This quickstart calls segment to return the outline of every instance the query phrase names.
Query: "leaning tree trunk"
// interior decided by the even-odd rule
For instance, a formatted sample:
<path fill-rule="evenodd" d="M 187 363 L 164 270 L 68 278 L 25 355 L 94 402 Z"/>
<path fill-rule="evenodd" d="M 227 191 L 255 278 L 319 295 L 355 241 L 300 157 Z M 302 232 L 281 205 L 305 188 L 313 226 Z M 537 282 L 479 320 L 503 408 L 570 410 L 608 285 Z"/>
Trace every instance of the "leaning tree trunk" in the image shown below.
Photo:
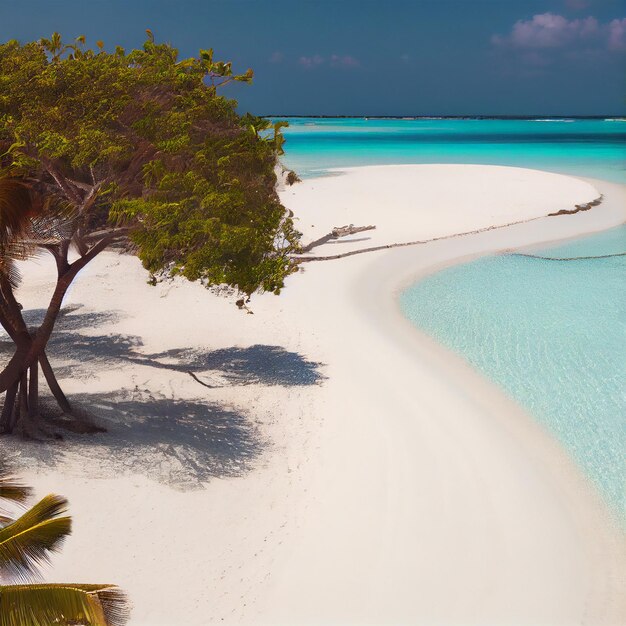
<path fill-rule="evenodd" d="M 19 385 L 19 381 L 16 381 L 6 392 L 5 399 L 2 411 L 0 415 L 0 434 L 8 434 L 12 432 L 14 427 L 14 416 L 16 405 L 16 401 Z"/>
<path fill-rule="evenodd" d="M 4 405 L 0 414 L 0 434 L 11 434 L 18 428 L 26 436 L 35 437 L 39 434 L 50 435 L 51 431 L 41 419 L 40 408 L 40 399 L 39 370 L 40 366 L 55 398 L 60 408 L 64 414 L 71 414 L 71 406 L 60 387 L 47 358 L 44 353 L 42 359 L 36 361 L 26 369 L 21 372 L 17 380 L 6 390 Z M 43 359 L 45 366 L 40 365 Z"/>
<path fill-rule="evenodd" d="M 0 373 L 0 390 L 5 390 L 5 401 L 0 417 L 0 434 L 11 434 L 18 426 L 23 435 L 36 438 L 38 433 L 46 436 L 52 434 L 49 427 L 41 420 L 39 396 L 40 392 L 39 378 L 40 365 L 51 391 L 63 413 L 70 413 L 71 407 L 58 382 L 45 352 L 47 344 L 59 314 L 65 293 L 77 271 L 60 273 L 53 295 L 41 326 L 35 330 L 28 329 L 22 315 L 21 308 L 5 278 L 0 278 L 2 297 L 0 303 L 0 322 L 15 343 L 15 352 L 5 367 Z"/>
<path fill-rule="evenodd" d="M 59 384 L 45 352 L 43 352 L 39 358 L 39 363 L 49 388 L 61 409 L 66 413 L 71 413 L 72 408 L 69 402 Z"/>
<path fill-rule="evenodd" d="M 71 407 L 56 378 L 45 351 L 59 315 L 64 297 L 69 287 L 79 272 L 114 240 L 125 234 L 126 229 L 119 229 L 102 237 L 90 247 L 85 243 L 80 250 L 82 255 L 70 264 L 68 260 L 69 241 L 64 241 L 56 248 L 49 249 L 56 261 L 58 273 L 56 285 L 41 325 L 33 332 L 29 331 L 22 316 L 21 307 L 15 298 L 12 287 L 6 276 L 0 276 L 0 323 L 16 344 L 15 353 L 0 374 L 0 393 L 5 391 L 5 402 L 0 417 L 0 433 L 12 433 L 18 426 L 24 435 L 36 437 L 38 430 L 43 436 L 51 434 L 50 429 L 40 418 L 39 403 L 39 366 L 42 371 L 52 393 L 64 414 L 71 414 Z M 64 422 L 63 427 L 80 432 L 103 432 L 101 428 L 84 419 L 79 419 L 74 416 L 76 424 Z"/>
<path fill-rule="evenodd" d="M 79 433 L 87 433 L 104 432 L 104 429 L 94 424 L 85 416 L 77 415 L 60 386 L 46 353 L 42 351 L 38 358 L 19 372 L 15 380 L 6 390 L 4 403 L 0 412 L 0 435 L 18 432 L 28 438 L 60 438 L 57 427 Z M 40 367 L 47 384 L 62 414 L 57 417 L 44 419 L 40 411 Z"/>

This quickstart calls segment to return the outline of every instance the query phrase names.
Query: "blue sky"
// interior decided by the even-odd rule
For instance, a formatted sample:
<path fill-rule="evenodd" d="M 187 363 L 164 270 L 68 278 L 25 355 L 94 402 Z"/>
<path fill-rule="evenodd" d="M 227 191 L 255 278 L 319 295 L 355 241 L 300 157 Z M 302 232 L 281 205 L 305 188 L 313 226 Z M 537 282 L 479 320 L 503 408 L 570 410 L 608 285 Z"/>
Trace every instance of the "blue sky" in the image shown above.
<path fill-rule="evenodd" d="M 214 47 L 217 57 L 233 61 L 237 69 L 254 68 L 256 76 L 253 86 L 238 86 L 228 94 L 238 98 L 241 108 L 260 114 L 392 115 L 623 114 L 626 110 L 626 4 L 625 0 L 247 0 L 31 0 L 27 2 L 0 0 L 0 41 L 15 38 L 26 42 L 59 30 L 67 39 L 84 33 L 91 42 L 101 38 L 110 50 L 115 45 L 138 47 L 143 41 L 145 28 L 151 28 L 158 40 L 171 42 L 184 56 L 196 53 L 199 48 Z"/>

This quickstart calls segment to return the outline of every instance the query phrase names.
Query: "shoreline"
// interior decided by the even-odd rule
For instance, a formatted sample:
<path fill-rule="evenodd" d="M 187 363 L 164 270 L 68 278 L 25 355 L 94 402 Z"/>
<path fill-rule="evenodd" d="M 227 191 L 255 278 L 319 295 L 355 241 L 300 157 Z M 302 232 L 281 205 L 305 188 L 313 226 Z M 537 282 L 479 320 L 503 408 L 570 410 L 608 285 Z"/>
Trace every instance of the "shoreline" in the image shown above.
<path fill-rule="evenodd" d="M 416 282 L 452 266 L 461 265 L 486 257 L 515 252 L 530 252 L 582 239 L 626 224 L 626 186 L 595 179 L 584 179 L 602 192 L 603 205 L 585 210 L 596 213 L 592 215 L 580 216 L 568 223 L 546 222 L 550 217 L 572 217 L 579 213 L 574 212 L 560 216 L 549 216 L 532 221 L 506 226 L 489 237 L 487 233 L 474 233 L 461 237 L 466 239 L 468 245 L 455 246 L 454 241 L 441 242 L 445 249 L 439 262 L 424 261 L 419 254 L 381 261 L 376 271 L 400 276 L 399 280 L 393 283 L 382 281 L 369 290 L 371 313 L 378 316 L 381 324 L 385 324 L 391 335 L 396 334 L 403 337 L 397 343 L 406 347 L 408 337 L 413 333 L 412 349 L 437 360 L 438 367 L 453 376 L 457 386 L 476 401 L 484 405 L 507 407 L 518 420 L 526 421 L 542 440 L 547 454 L 551 450 L 556 457 L 545 456 L 556 472 L 560 471 L 564 480 L 572 479 L 570 487 L 584 494 L 596 512 L 597 521 L 610 527 L 610 531 L 621 535 L 624 529 L 598 488 L 571 457 L 561 442 L 536 418 L 496 383 L 466 360 L 463 355 L 456 353 L 429 336 L 405 316 L 400 305 L 400 295 Z M 360 287 L 364 292 L 368 291 L 365 281 Z M 376 297 L 371 297 L 371 289 L 377 289 Z M 399 326 L 403 331 L 395 331 Z"/>
<path fill-rule="evenodd" d="M 468 242 L 463 251 L 452 241 L 442 241 L 442 257 L 436 262 L 425 260 L 418 254 L 406 254 L 406 258 L 389 256 L 370 266 L 360 285 L 358 298 L 363 306 L 368 302 L 369 314 L 376 317 L 378 323 L 385 326 L 390 335 L 396 335 L 397 345 L 407 352 L 414 351 L 435 360 L 442 373 L 452 375 L 457 386 L 474 401 L 492 409 L 496 406 L 506 408 L 514 414 L 511 424 L 519 418 L 544 441 L 545 450 L 555 452 L 560 461 L 545 457 L 556 469 L 560 466 L 562 476 L 574 478 L 570 486 L 576 484 L 578 492 L 585 493 L 602 522 L 621 532 L 620 525 L 597 488 L 572 459 L 559 440 L 542 425 L 538 420 L 485 374 L 474 367 L 461 355 L 449 349 L 424 332 L 404 315 L 399 299 L 404 291 L 417 282 L 452 266 L 461 265 L 483 258 L 513 251 L 529 251 L 577 240 L 626 224 L 626 209 L 611 195 L 604 209 L 605 223 L 598 223 L 597 215 L 589 216 L 585 223 L 553 224 L 549 237 L 545 238 L 543 218 L 536 222 L 527 222 L 505 227 L 497 233 L 479 233 L 462 236 Z M 602 191 L 607 182 L 588 179 Z M 397 275 L 397 281 L 390 282 L 382 276 Z M 588 230 L 590 222 L 594 222 L 593 230 Z"/>
<path fill-rule="evenodd" d="M 392 444 L 393 456 L 386 455 L 386 465 L 396 466 L 395 457 L 401 457 L 400 469 L 387 470 L 387 476 L 403 479 L 394 496 L 386 495 L 387 507 L 394 507 L 378 525 L 389 535 L 400 535 L 404 542 L 392 556 L 379 556 L 378 567 L 384 571 L 401 569 L 392 577 L 401 590 L 394 597 L 405 599 L 419 592 L 403 579 L 413 577 L 422 583 L 427 598 L 417 610 L 404 604 L 395 616 L 388 603 L 379 604 L 384 577 L 370 591 L 374 596 L 358 608 L 359 619 L 348 613 L 342 619 L 316 607 L 306 607 L 316 619 L 304 623 L 529 624 L 615 624 L 626 611 L 619 599 L 619 582 L 626 575 L 621 554 L 622 536 L 614 527 L 603 500 L 556 440 L 490 381 L 447 350 L 422 335 L 399 311 L 397 294 L 419 276 L 505 248 L 539 245 L 600 231 L 623 222 L 624 210 L 619 196 L 586 213 L 539 220 L 449 241 L 373 253 L 366 262 L 350 257 L 334 262 L 351 265 L 348 297 L 366 324 L 351 324 L 351 333 L 360 333 L 379 358 L 369 363 L 376 373 L 348 362 L 340 383 L 346 395 L 350 377 L 358 378 L 360 389 L 392 388 L 405 402 L 392 403 L 392 398 L 382 406 L 389 417 L 411 405 L 415 411 L 423 401 L 439 420 L 448 419 L 445 426 L 412 423 L 410 414 L 389 424 L 378 423 L 378 435 L 384 442 L 390 435 L 385 429 L 402 429 Z M 475 604 L 485 588 L 471 579 L 485 566 L 481 555 L 459 556 L 475 540 L 454 537 L 454 523 L 443 544 L 439 528 L 414 515 L 421 509 L 416 502 L 409 512 L 401 499 L 410 489 L 423 490 L 427 500 L 436 502 L 440 497 L 420 475 L 437 467 L 437 459 L 431 455 L 427 464 L 411 457 L 432 447 L 441 452 L 455 428 L 462 432 L 454 438 L 469 441 L 468 448 L 480 449 L 498 476 L 482 475 L 479 491 L 464 479 L 464 471 L 454 473 L 456 480 L 485 505 L 483 491 L 491 494 L 505 512 L 490 511 L 499 522 L 484 518 L 484 510 L 454 490 L 485 549 L 494 551 L 489 537 L 516 537 L 499 558 L 498 571 L 516 563 L 519 593 L 508 596 L 495 573 L 489 585 L 493 587 L 489 608 Z M 302 586 L 315 589 L 316 579 L 312 574 L 295 586 L 286 580 L 272 605 L 283 603 Z M 421 567 L 405 561 L 407 552 L 428 562 L 432 578 L 449 581 L 444 590 L 419 574 Z M 331 574 L 337 582 L 346 578 L 365 547 L 345 534 L 342 539 L 356 544 L 342 574 Z M 524 449 L 524 459 L 518 472 L 508 470 L 511 459 L 497 459 L 496 446 L 508 451 L 512 458 Z M 335 500 L 335 507 L 366 508 L 344 492 Z M 380 384 L 380 361 L 393 363 L 393 380 Z M 425 429 L 431 439 L 426 449 L 406 450 Z M 475 419 L 471 429 L 448 417 L 454 410 Z M 417 548 L 411 533 L 425 533 L 435 546 Z M 533 468 L 541 473 L 540 483 L 532 486 L 538 493 L 525 494 Z M 517 486 L 522 506 L 515 495 L 501 493 L 499 482 Z M 500 430 L 500 434 L 482 432 L 496 438 L 485 443 L 478 433 L 484 428 Z M 307 551 L 292 560 L 315 563 L 317 556 Z M 446 593 L 451 590 L 459 607 L 448 607 Z M 406 398 L 407 390 L 418 388 L 422 398 Z M 452 479 L 445 467 L 438 488 Z M 321 606 L 337 603 L 333 595 L 321 599 Z M 431 372 L 434 353 L 439 360 L 436 375 Z M 274 623 L 289 624 L 289 611 Z M 449 544 L 459 546 L 457 554 L 447 552 Z M 477 471 L 472 453 L 466 462 Z M 323 534 L 337 535 L 339 528 L 334 527 Z M 568 569 L 561 569 L 562 562 L 572 558 Z M 453 454 L 468 456 L 461 446 Z M 386 549 L 395 544 L 387 535 Z M 351 483 L 363 479 L 358 471 Z M 468 597 L 459 590 L 473 588 Z M 349 342 L 355 352 L 359 342 Z M 381 403 L 367 397 L 381 410 Z M 402 519 L 408 513 L 413 524 Z M 393 336 L 393 350 L 387 345 Z M 432 442 L 439 435 L 439 447 Z M 613 191 L 624 189 L 610 184 Z M 333 291 L 330 298 L 341 297 Z M 334 569 L 342 566 L 335 560 Z"/>
<path fill-rule="evenodd" d="M 68 297 L 70 328 L 55 347 L 54 359 L 70 359 L 61 344 L 82 338 L 83 350 L 69 366 L 82 375 L 63 379 L 65 390 L 97 411 L 110 430 L 97 446 L 70 436 L 65 444 L 51 444 L 50 460 L 35 446 L 23 446 L 15 459 L 39 494 L 55 492 L 69 496 L 76 529 L 47 578 L 58 580 L 115 581 L 127 591 L 135 606 L 131 626 L 230 624 L 394 624 L 453 625 L 616 624 L 626 612 L 618 592 L 626 575 L 616 547 L 620 539 L 604 521 L 601 506 L 580 482 L 571 464 L 530 418 L 477 372 L 467 372 L 437 345 L 430 347 L 398 309 L 397 293 L 418 274 L 494 250 L 602 230 L 624 218 L 620 201 L 575 214 L 549 218 L 460 238 L 310 265 L 290 279 L 283 295 L 254 297 L 252 316 L 235 311 L 234 302 L 207 292 L 200 285 L 174 281 L 149 287 L 137 258 L 109 252 L 96 259 Z M 45 263 L 24 268 L 32 279 L 21 297 L 26 309 L 38 307 L 46 283 Z M 453 211 L 403 223 L 411 233 L 447 228 L 456 217 Z M 187 374 L 187 353 L 202 356 L 196 376 L 216 386 L 206 389 Z M 487 180 L 514 173 L 531 185 L 536 173 L 482 169 Z M 333 197 L 315 191 L 314 206 L 333 217 Z M 571 182 L 563 176 L 553 190 L 557 202 Z M 162 597 L 163 570 L 178 584 Z M 546 208 L 533 202 L 520 208 L 534 216 Z M 172 480 L 182 474 L 197 482 L 182 488 Z M 398 199 L 399 190 L 387 187 L 390 206 Z M 380 210 L 376 236 L 385 236 Z M 0 450 L 15 455 L 8 442 L 0 441 Z M 480 201 L 477 205 L 490 218 L 491 207 Z M 211 462 L 211 474 L 196 473 Z M 89 304 L 81 302 L 89 283 Z M 352 190 L 350 176 L 340 178 Z M 217 419 L 217 439 L 210 428 Z M 443 168 L 441 181 L 453 171 Z"/>

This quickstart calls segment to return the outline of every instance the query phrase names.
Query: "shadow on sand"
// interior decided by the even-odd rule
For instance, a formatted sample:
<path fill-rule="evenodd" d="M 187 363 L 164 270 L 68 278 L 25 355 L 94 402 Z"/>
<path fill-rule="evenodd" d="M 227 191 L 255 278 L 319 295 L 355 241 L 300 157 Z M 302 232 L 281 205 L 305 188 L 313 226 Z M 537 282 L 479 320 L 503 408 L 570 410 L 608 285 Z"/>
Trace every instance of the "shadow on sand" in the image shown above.
<path fill-rule="evenodd" d="M 320 383 L 324 378 L 320 371 L 321 364 L 308 360 L 299 353 L 288 351 L 279 346 L 259 344 L 247 347 L 232 347 L 215 350 L 201 350 L 185 348 L 176 348 L 157 353 L 147 353 L 142 351 L 143 344 L 139 336 L 115 334 L 92 335 L 93 330 L 104 324 L 114 323 L 120 319 L 115 312 L 79 313 L 80 307 L 63 309 L 48 347 L 48 353 L 52 361 L 61 360 L 73 364 L 54 368 L 60 378 L 90 376 L 91 365 L 113 366 L 123 363 L 135 363 L 139 365 L 186 373 L 214 372 L 223 382 L 216 385 L 206 383 L 207 387 L 218 387 L 227 384 L 243 385 L 254 384 L 288 386 L 314 385 Z M 26 311 L 24 316 L 28 324 L 37 324 L 42 318 L 44 310 Z"/>
<path fill-rule="evenodd" d="M 86 476 L 111 477 L 123 474 L 143 474 L 154 480 L 182 489 L 198 487 L 211 478 L 239 476 L 251 468 L 267 445 L 254 425 L 253 417 L 211 402 L 168 398 L 145 390 L 134 389 L 107 393 L 70 395 L 73 406 L 90 414 L 107 429 L 107 433 L 89 436 L 69 434 L 64 441 L 41 444 L 26 441 L 15 446 L 15 440 L 0 438 L 0 453 L 22 466 L 35 465 L 51 468 L 70 460 Z M 118 319 L 115 312 L 82 313 L 77 308 L 64 310 L 49 346 L 48 353 L 59 378 L 69 377 L 88 378 L 105 368 L 134 364 L 190 374 L 205 387 L 254 384 L 290 386 L 319 384 L 323 379 L 319 364 L 278 346 L 260 345 L 207 351 L 181 348 L 150 354 L 141 351 L 142 343 L 140 337 L 120 334 L 84 335 L 103 324 L 115 323 Z M 24 312 L 28 324 L 37 324 L 44 312 L 37 310 Z M 0 344 L 0 355 L 12 352 L 12 344 L 4 342 Z M 212 377 L 219 379 L 219 384 L 209 384 Z"/>

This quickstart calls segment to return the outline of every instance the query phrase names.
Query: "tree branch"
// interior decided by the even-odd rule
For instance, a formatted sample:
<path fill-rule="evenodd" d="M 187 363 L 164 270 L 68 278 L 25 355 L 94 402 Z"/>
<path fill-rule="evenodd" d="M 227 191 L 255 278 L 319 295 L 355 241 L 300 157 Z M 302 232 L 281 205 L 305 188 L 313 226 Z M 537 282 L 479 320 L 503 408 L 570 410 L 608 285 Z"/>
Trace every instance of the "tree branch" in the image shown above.
<path fill-rule="evenodd" d="M 62 175 L 52 163 L 47 160 L 42 160 L 46 170 L 57 184 L 60 190 L 64 193 L 67 198 L 77 205 L 81 204 L 83 200 L 82 196 L 70 185 L 68 180 Z"/>
<path fill-rule="evenodd" d="M 312 256 L 308 257 L 300 256 L 292 256 L 293 260 L 299 263 L 319 261 L 334 260 L 355 255 L 401 247 L 406 247 L 420 245 L 437 241 L 457 238 L 465 236 L 504 228 L 545 218 L 547 216 L 539 216 L 528 219 L 516 221 L 501 225 L 485 227 L 479 229 L 435 237 L 429 239 L 380 245 L 362 249 L 354 250 L 339 254 L 326 256 Z"/>
<path fill-rule="evenodd" d="M 358 233 L 375 229 L 376 225 L 372 225 L 356 227 L 352 224 L 333 228 L 331 232 L 303 247 L 301 252 L 308 252 L 315 248 L 332 240 Z"/>

